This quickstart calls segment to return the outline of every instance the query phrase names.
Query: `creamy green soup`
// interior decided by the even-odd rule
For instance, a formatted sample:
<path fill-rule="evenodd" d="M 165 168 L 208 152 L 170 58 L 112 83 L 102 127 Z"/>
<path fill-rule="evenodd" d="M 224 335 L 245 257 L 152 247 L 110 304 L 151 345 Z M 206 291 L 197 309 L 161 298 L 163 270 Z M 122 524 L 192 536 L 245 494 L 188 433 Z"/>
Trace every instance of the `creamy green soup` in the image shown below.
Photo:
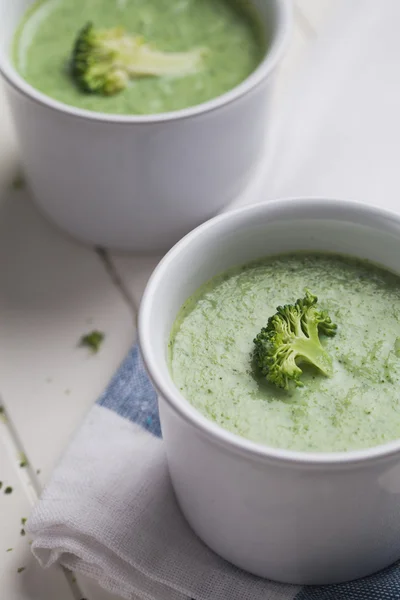
<path fill-rule="evenodd" d="M 149 114 L 172 111 L 199 104 L 221 95 L 241 83 L 259 64 L 265 52 L 266 46 L 257 17 L 246 0 L 39 0 L 27 13 L 15 36 L 14 59 L 17 70 L 33 86 L 45 94 L 64 103 L 92 111 L 119 114 Z M 99 28 L 122 26 L 131 34 L 142 35 L 146 41 L 164 52 L 185 52 L 197 48 L 206 48 L 202 68 L 199 72 L 181 77 L 142 77 L 132 80 L 127 89 L 115 95 L 103 97 L 99 95 L 84 93 L 75 85 L 70 75 L 70 55 L 78 32 L 89 20 Z"/>
<path fill-rule="evenodd" d="M 279 448 L 306 451 L 343 451 L 371 447 L 400 437 L 400 277 L 368 263 L 337 255 L 299 254 L 274 257 L 228 271 L 205 284 L 181 308 L 173 328 L 170 344 L 170 369 L 174 381 L 183 394 L 201 413 L 227 430 L 256 442 Z M 333 377 L 327 378 L 311 366 L 302 365 L 304 386 L 287 391 L 268 383 L 253 362 L 254 338 L 280 305 L 290 303 L 303 296 L 306 288 L 318 296 L 320 308 L 326 310 L 338 327 L 336 336 L 331 338 L 321 336 L 321 342 L 333 359 Z"/>

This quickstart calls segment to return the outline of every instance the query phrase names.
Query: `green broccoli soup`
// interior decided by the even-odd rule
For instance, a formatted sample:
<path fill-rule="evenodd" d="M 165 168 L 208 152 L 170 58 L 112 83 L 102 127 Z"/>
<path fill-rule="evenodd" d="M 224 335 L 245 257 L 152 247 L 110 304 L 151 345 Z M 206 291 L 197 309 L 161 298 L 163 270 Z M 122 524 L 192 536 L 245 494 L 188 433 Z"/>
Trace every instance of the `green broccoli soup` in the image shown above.
<path fill-rule="evenodd" d="M 13 56 L 16 68 L 26 81 L 45 94 L 59 101 L 82 109 L 113 114 L 150 114 L 173 111 L 199 104 L 221 95 L 241 83 L 258 65 L 264 56 L 267 46 L 258 17 L 248 0 L 40 0 L 29 9 L 15 35 Z"/>
<path fill-rule="evenodd" d="M 297 253 L 272 257 L 230 270 L 206 283 L 183 305 L 174 324 L 169 345 L 171 376 L 181 392 L 196 409 L 225 429 L 256 442 L 279 448 L 303 451 L 343 451 L 371 447 L 400 437 L 400 277 L 367 262 L 338 255 Z"/>

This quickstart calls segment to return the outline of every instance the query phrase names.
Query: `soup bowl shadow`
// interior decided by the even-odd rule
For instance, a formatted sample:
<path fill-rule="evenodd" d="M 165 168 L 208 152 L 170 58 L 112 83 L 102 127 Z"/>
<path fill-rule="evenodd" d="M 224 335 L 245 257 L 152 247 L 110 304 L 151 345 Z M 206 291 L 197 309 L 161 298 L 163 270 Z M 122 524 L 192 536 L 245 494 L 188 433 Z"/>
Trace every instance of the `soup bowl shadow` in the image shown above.
<path fill-rule="evenodd" d="M 281 582 L 296 584 L 333 584 L 359 578 L 375 572 L 400 559 L 400 440 L 364 450 L 330 453 L 310 453 L 273 448 L 249 441 L 223 429 L 203 416 L 182 396 L 170 377 L 167 346 L 173 322 L 182 304 L 204 282 L 227 269 L 268 255 L 297 251 L 321 251 L 341 253 L 375 262 L 399 274 L 400 236 L 400 216 L 360 203 L 323 199 L 290 199 L 270 202 L 234 211 L 215 218 L 199 227 L 180 241 L 161 261 L 149 281 L 143 297 L 139 317 L 139 337 L 144 360 L 151 379 L 158 392 L 161 423 L 171 478 L 181 509 L 195 532 L 210 548 L 230 562 L 254 574 Z"/>

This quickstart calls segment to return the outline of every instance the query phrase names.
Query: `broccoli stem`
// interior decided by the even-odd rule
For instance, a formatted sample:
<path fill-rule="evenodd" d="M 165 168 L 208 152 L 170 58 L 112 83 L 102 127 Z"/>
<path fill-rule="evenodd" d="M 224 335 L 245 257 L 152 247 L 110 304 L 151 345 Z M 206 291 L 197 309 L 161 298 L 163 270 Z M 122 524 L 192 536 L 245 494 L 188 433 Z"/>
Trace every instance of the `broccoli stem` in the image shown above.
<path fill-rule="evenodd" d="M 195 51 L 183 53 L 171 53 L 157 51 L 145 46 L 141 46 L 129 55 L 124 56 L 124 65 L 128 73 L 132 76 L 148 75 L 153 76 L 160 76 L 164 75 L 171 76 L 183 76 L 195 72 L 199 69 L 201 56 L 199 51 Z"/>
<path fill-rule="evenodd" d="M 197 49 L 186 52 L 162 52 L 153 48 L 149 45 L 139 36 L 132 36 L 124 33 L 123 35 L 114 39 L 107 39 L 102 41 L 103 50 L 108 50 L 113 53 L 114 59 L 114 68 L 124 70 L 132 76 L 149 75 L 155 76 L 168 75 L 172 76 L 181 75 L 186 75 L 198 71 L 201 66 L 201 60 L 204 53 L 203 49 Z"/>
<path fill-rule="evenodd" d="M 332 376 L 333 370 L 333 366 L 332 359 L 324 349 L 318 340 L 305 338 L 303 339 L 299 338 L 292 342 L 292 350 L 297 353 L 297 363 L 306 362 L 315 366 L 325 375 L 329 377 Z"/>
<path fill-rule="evenodd" d="M 164 53 L 152 51 L 141 52 L 140 62 L 134 66 L 128 64 L 128 70 L 131 75 L 140 74 L 147 74 L 156 76 L 165 74 L 170 75 L 183 75 L 195 72 L 198 66 L 198 56 L 194 54 Z"/>

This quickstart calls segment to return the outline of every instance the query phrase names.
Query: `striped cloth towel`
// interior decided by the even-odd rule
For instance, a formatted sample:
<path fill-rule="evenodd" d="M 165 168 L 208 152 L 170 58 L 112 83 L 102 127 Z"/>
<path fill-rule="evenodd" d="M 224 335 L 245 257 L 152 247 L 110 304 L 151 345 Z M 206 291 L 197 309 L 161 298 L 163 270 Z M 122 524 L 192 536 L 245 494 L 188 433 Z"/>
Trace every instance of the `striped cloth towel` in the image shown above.
<path fill-rule="evenodd" d="M 105 393 L 92 409 L 55 471 L 28 523 L 28 529 L 33 538 L 32 551 L 43 567 L 57 563 L 94 578 L 106 589 L 130 600 L 396 600 L 400 597 L 400 567 L 394 566 L 374 576 L 346 584 L 321 587 L 301 587 L 279 584 L 258 578 L 236 568 L 217 556 L 198 539 L 186 523 L 176 503 L 169 479 L 162 443 L 156 396 L 142 364 L 138 348 L 134 347 Z"/>

